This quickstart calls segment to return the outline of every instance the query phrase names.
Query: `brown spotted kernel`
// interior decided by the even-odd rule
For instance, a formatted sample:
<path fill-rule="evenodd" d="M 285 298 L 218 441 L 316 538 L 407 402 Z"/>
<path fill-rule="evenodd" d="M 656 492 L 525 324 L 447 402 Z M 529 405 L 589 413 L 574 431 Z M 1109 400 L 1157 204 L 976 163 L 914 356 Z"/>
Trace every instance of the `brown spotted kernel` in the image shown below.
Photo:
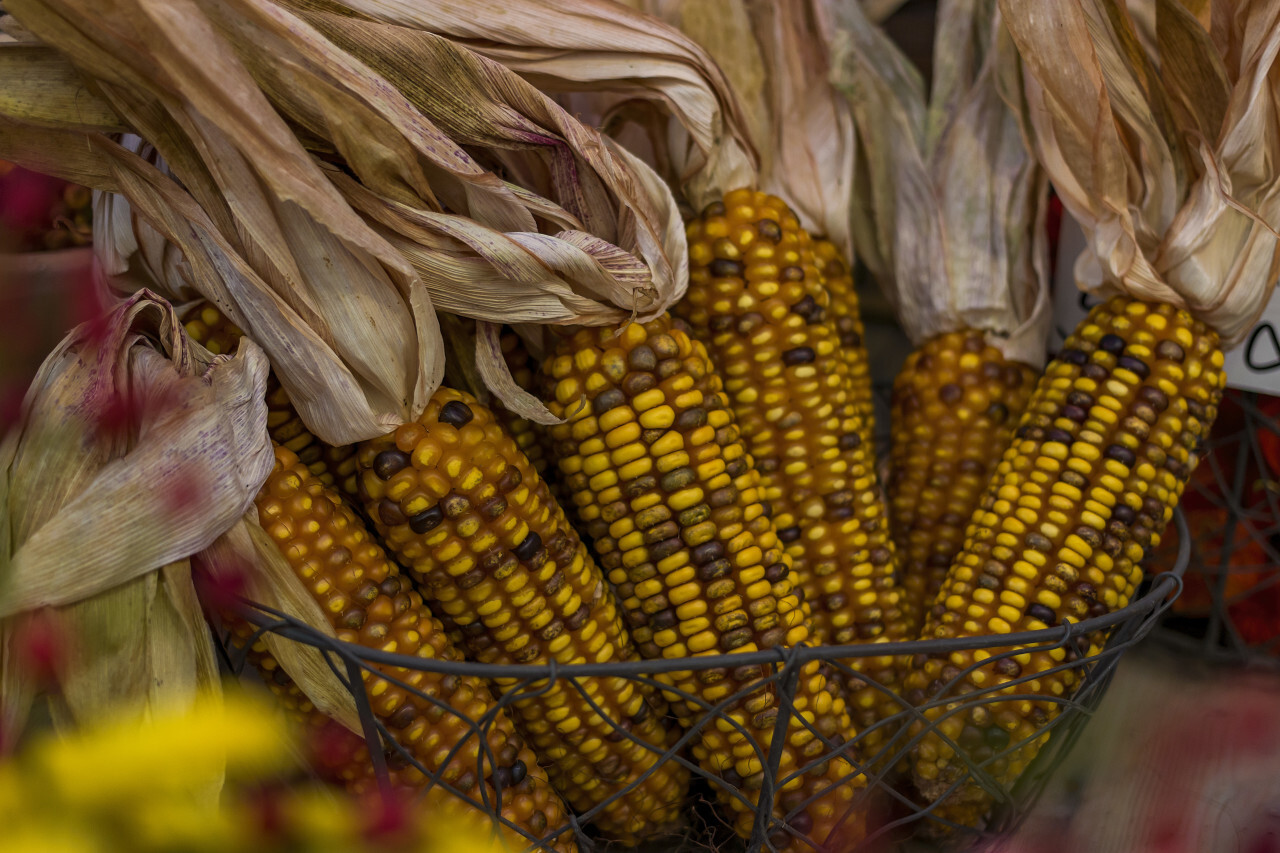
<path fill-rule="evenodd" d="M 334 492 L 312 475 L 292 451 L 276 445 L 276 466 L 257 497 L 258 517 L 264 529 L 278 544 L 285 559 L 312 592 L 321 611 L 330 613 L 342 639 L 381 648 L 387 638 L 394 638 L 396 653 L 462 660 L 415 591 L 402 592 L 398 567 L 390 562 L 362 523 Z M 441 703 L 438 707 L 377 676 L 397 670 L 371 663 L 371 709 L 416 761 L 454 786 L 475 789 L 479 759 L 486 779 L 497 769 L 476 741 L 469 720 L 487 713 L 491 703 L 487 685 L 475 678 L 414 672 L 413 688 Z M 529 832 L 537 824 L 550 828 L 565 826 L 566 814 L 541 769 L 505 792 L 501 815 Z M 330 725 L 262 647 L 249 650 L 249 660 L 270 676 L 268 682 L 292 716 L 309 728 Z M 507 719 L 499 714 L 484 732 L 487 755 L 512 755 L 534 760 Z M 371 792 L 378 786 L 362 742 L 347 766 L 322 768 L 356 791 Z M 388 757 L 393 785 L 422 788 L 427 779 L 394 751 Z M 446 742 L 463 745 L 444 765 L 446 756 L 420 738 L 423 725 L 431 727 Z M 231 634 L 244 641 L 254 632 L 246 622 L 232 620 Z M 497 790 L 486 780 L 491 801 Z M 367 454 L 367 464 L 372 465 L 374 454 Z M 345 610 L 333 605 L 346 601 Z"/>
<path fill-rule="evenodd" d="M 369 504 L 378 508 L 379 531 L 413 569 L 421 586 L 463 629 L 462 636 L 470 657 L 484 663 L 528 664 L 555 660 L 561 664 L 638 659 L 637 649 L 625 631 L 617 600 L 538 474 L 510 436 L 499 427 L 494 413 L 464 393 L 440 387 L 418 420 L 417 444 L 408 451 L 410 462 L 390 483 L 368 476 Z M 609 720 L 623 719 L 637 689 L 647 700 L 662 703 L 655 690 L 614 679 L 584 679 L 604 713 L 597 713 L 570 682 L 560 682 L 510 706 L 517 725 L 538 753 L 550 777 L 576 811 L 591 809 L 651 768 L 669 740 L 664 713 L 630 729 L 639 742 L 606 739 L 615 730 Z M 606 836 L 631 843 L 672 823 L 689 778 L 685 769 L 665 763 L 625 796 L 606 806 L 593 821 Z M 359 459 L 371 463 L 388 449 L 389 436 L 361 444 Z M 548 706 L 569 711 L 553 728 L 543 724 Z M 610 527 L 597 517 L 586 526 L 603 541 Z M 610 758 L 617 762 L 618 774 L 592 772 Z M 595 401 L 581 414 L 606 418 L 613 407 L 601 412 Z M 408 476 L 410 488 L 397 487 L 395 501 L 385 491 Z M 644 622 L 634 622 L 637 643 L 646 643 Z M 438 497 L 437 505 L 419 509 L 422 494 Z"/>
<path fill-rule="evenodd" d="M 965 543 L 947 573 L 920 637 L 926 640 L 1013 632 L 1099 617 L 1125 606 L 1135 593 L 1136 561 L 1160 540 L 1168 516 L 1197 460 L 1186 450 L 1203 440 L 1216 410 L 1224 379 L 1216 334 L 1188 314 L 1118 296 L 1094 309 L 1075 331 L 1034 390 L 1016 435 L 979 499 Z M 1108 637 L 1103 631 L 1080 637 L 1073 648 L 1050 647 L 985 662 L 970 652 L 911 660 L 904 693 L 920 698 L 923 714 L 938 725 L 937 733 L 924 731 L 912 759 L 915 786 L 926 799 L 947 796 L 934 813 L 961 824 L 976 825 L 990 805 L 987 795 L 967 782 L 954 790 L 964 771 L 966 757 L 940 747 L 939 733 L 962 743 L 969 760 L 992 759 L 985 769 L 1002 785 L 1016 779 L 1044 743 L 1043 730 L 1079 685 L 1083 671 L 1061 665 L 1095 656 Z M 976 665 L 957 692 L 994 687 L 1003 679 L 1020 678 L 1016 693 L 1041 693 L 1046 701 L 989 701 L 979 707 L 942 717 L 954 708 L 927 705 L 947 680 L 948 667 L 966 668 Z M 1197 370 L 1169 370 L 1169 361 L 1183 362 L 1192 347 L 1205 353 Z M 1191 411 L 1190 399 L 1203 406 L 1204 419 Z M 966 728 L 982 731 L 981 743 Z"/>
<path fill-rule="evenodd" d="M 591 451 L 570 450 L 559 459 L 562 470 L 573 472 L 590 465 L 588 478 L 578 481 L 575 501 L 589 518 L 621 496 L 633 510 L 612 522 L 597 541 L 607 552 L 624 554 L 610 575 L 631 622 L 645 624 L 645 637 L 635 634 L 645 656 L 670 657 L 725 652 L 734 653 L 806 642 L 809 636 L 791 568 L 762 501 L 769 501 L 774 516 L 780 512 L 777 502 L 765 495 L 723 394 L 720 375 L 711 370 L 703 347 L 665 317 L 646 324 L 629 324 L 602 337 L 587 329 L 562 342 L 546 361 L 545 370 L 558 383 L 550 409 L 558 416 L 572 416 L 567 401 L 579 390 L 589 398 L 620 387 L 613 379 L 600 383 L 591 365 L 611 350 L 624 359 L 636 348 L 668 340 L 680 353 L 681 372 L 660 386 L 629 399 L 629 414 L 599 419 L 595 426 L 606 438 L 603 458 L 595 442 Z M 730 707 L 753 738 L 762 739 L 751 719 L 778 707 L 774 692 L 749 686 L 764 675 L 760 666 L 658 674 L 657 679 L 712 703 L 747 689 Z M 723 777 L 735 772 L 744 790 L 758 797 L 763 771 L 747 758 L 743 734 L 703 725 L 691 750 L 701 765 Z M 815 661 L 800 679 L 797 697 L 833 730 L 847 731 L 850 723 L 844 701 L 820 675 Z M 831 761 L 831 775 L 814 780 L 812 791 L 838 784 L 840 772 L 852 775 L 851 788 L 866 784 L 846 761 Z M 585 446 L 588 431 L 579 418 L 550 429 L 559 439 Z M 804 728 L 796 722 L 788 730 L 790 761 L 806 760 Z M 763 312 L 748 311 L 724 331 L 768 328 Z M 698 704 L 676 701 L 671 710 L 687 725 L 703 714 Z M 749 833 L 755 809 L 730 801 L 739 829 Z M 817 799 L 839 808 L 838 793 Z M 665 425 L 647 436 L 648 421 Z M 830 816 L 816 820 L 819 826 L 832 826 Z M 696 418 L 681 419 L 685 411 L 696 411 Z M 804 319 L 784 310 L 799 325 Z M 817 818 L 823 807 L 809 806 Z M 797 302 L 797 293 L 784 306 Z"/>

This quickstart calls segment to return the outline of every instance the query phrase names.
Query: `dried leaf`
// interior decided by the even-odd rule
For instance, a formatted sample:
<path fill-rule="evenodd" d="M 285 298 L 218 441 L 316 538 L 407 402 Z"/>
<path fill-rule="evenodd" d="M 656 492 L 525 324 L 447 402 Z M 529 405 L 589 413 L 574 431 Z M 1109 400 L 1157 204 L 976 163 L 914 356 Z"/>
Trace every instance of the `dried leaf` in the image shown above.
<path fill-rule="evenodd" d="M 1153 56 L 1135 56 L 1130 21 L 1115 0 L 1080 0 L 1035 10 L 1004 0 L 1000 2 L 1029 73 L 1027 88 L 1038 153 L 1068 210 L 1084 227 L 1089 245 L 1074 267 L 1078 284 L 1089 291 L 1122 290 L 1138 298 L 1183 306 L 1216 327 L 1227 345 L 1240 341 L 1268 303 L 1280 266 L 1276 250 L 1280 223 L 1280 182 L 1277 175 L 1280 117 L 1280 4 L 1263 0 L 1211 3 L 1209 39 L 1204 38 L 1205 7 L 1192 3 L 1189 14 L 1169 2 L 1158 5 Z"/>
<path fill-rule="evenodd" d="M 265 429 L 265 360 L 252 344 L 232 359 L 211 360 L 207 353 L 192 349 L 171 306 L 144 290 L 102 319 L 75 329 L 44 363 L 25 401 L 20 422 L 0 447 L 0 610 L 5 616 L 0 641 L 5 721 L 20 727 L 34 691 L 14 654 L 15 628 L 26 621 L 26 611 L 53 605 L 68 649 L 51 712 L 60 725 L 79 725 L 107 714 L 146 715 L 192 704 L 199 693 L 218 690 L 218 673 L 210 637 L 194 594 L 187 557 L 219 535 L 243 513 L 270 467 L 270 448 Z M 221 770 L 211 773 L 201 795 L 215 801 L 221 786 Z"/>
<path fill-rule="evenodd" d="M 0 115 L 39 126 L 48 125 L 58 129 L 105 132 L 120 132 L 127 129 L 109 106 L 91 92 L 73 66 L 54 50 L 43 44 L 0 43 L 0 78 L 4 83 L 0 88 Z"/>
<path fill-rule="evenodd" d="M 945 0 L 939 5 L 933 83 L 928 104 L 918 79 L 891 42 L 851 5 L 840 6 L 835 81 L 848 95 L 858 126 L 861 159 L 867 164 L 853 197 L 855 245 L 894 305 L 901 323 L 916 345 L 941 333 L 967 328 L 982 330 L 1009 358 L 1034 365 L 1043 364 L 1049 321 L 1047 242 L 1043 227 L 1047 204 L 1047 180 L 1033 159 L 1015 52 L 1004 31 L 993 0 Z"/>

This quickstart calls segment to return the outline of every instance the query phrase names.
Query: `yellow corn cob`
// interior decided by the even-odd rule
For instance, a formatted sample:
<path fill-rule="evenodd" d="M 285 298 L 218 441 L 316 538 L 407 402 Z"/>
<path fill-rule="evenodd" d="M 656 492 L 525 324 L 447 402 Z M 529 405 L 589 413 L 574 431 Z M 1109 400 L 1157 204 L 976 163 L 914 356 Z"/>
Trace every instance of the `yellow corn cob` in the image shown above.
<path fill-rule="evenodd" d="M 645 658 L 748 652 L 808 642 L 809 636 L 788 559 L 781 548 L 753 468 L 704 348 L 664 317 L 646 324 L 629 324 L 619 333 L 607 328 L 582 330 L 561 342 L 544 365 L 555 386 L 549 409 L 570 421 L 551 428 L 562 475 L 627 614 L 636 644 Z M 788 849 L 812 849 L 795 833 L 840 850 L 863 837 L 865 815 L 851 812 L 854 797 L 867 779 L 846 761 L 850 750 L 830 747 L 793 716 L 781 757 L 778 797 L 768 806 L 785 825 L 776 829 L 775 844 Z M 743 731 L 722 718 L 705 724 L 692 751 L 700 764 L 751 799 L 748 806 L 716 787 L 734 812 L 737 832 L 750 834 L 763 774 L 755 744 L 768 755 L 780 704 L 775 688 L 763 687 L 732 703 L 725 712 Z M 814 660 L 799 675 L 794 708 L 837 748 L 852 731 L 844 701 L 834 692 Z M 720 702 L 763 677 L 761 666 L 659 674 L 657 679 L 712 704 Z M 674 713 L 686 726 L 704 718 L 705 709 L 670 692 Z"/>
<path fill-rule="evenodd" d="M 348 497 L 356 497 L 356 471 L 354 446 L 334 447 L 320 442 L 307 428 L 289 401 L 288 395 L 271 372 L 267 386 L 268 430 L 273 440 L 296 453 L 312 473 L 327 486 L 336 487 Z M 207 301 L 196 304 L 187 314 L 184 323 L 188 335 L 214 354 L 228 354 L 234 351 L 243 332 L 233 324 L 214 306 Z"/>
<path fill-rule="evenodd" d="M 982 332 L 970 329 L 936 336 L 911 353 L 895 380 L 892 402 L 891 475 L 888 484 L 892 528 L 902 567 L 902 607 L 915 635 L 920 629 L 956 553 L 961 549 L 967 524 L 1009 440 L 1034 386 L 1036 374 L 1032 367 L 1006 359 L 1000 350 L 987 344 Z"/>
<path fill-rule="evenodd" d="M 827 314 L 837 333 L 840 344 L 839 351 L 848 368 L 851 399 L 864 421 L 864 431 L 869 435 L 874 435 L 874 400 L 865 335 L 856 288 L 852 272 L 835 245 L 827 239 L 814 239 L 812 244 L 814 261 L 830 299 Z"/>
<path fill-rule="evenodd" d="M 783 201 L 760 192 L 737 189 L 712 205 L 688 227 L 690 283 L 687 295 L 675 310 L 704 342 L 722 378 L 748 450 L 755 459 L 781 540 L 792 560 L 811 614 L 813 638 L 822 644 L 908 639 L 895 578 L 896 562 L 884 497 L 875 470 L 874 445 L 869 420 L 862 414 L 835 328 L 823 319 L 828 296 L 822 285 L 811 240 Z M 901 709 L 893 695 L 856 681 L 849 699 L 855 722 L 861 730 Z M 849 664 L 886 687 L 897 684 L 892 657 L 850 659 Z M 884 728 L 864 733 L 867 749 L 878 747 Z"/>
<path fill-rule="evenodd" d="M 487 409 L 462 392 L 441 387 L 417 422 L 402 425 L 393 435 L 361 444 L 358 454 L 365 507 L 389 545 L 462 632 L 471 657 L 486 663 L 581 663 L 638 659 L 605 579 L 530 464 Z M 668 744 L 665 704 L 656 690 L 621 678 L 592 678 L 579 683 L 604 714 L 597 713 L 572 684 L 561 679 L 533 697 L 512 704 L 519 726 L 546 766 L 554 784 L 579 813 L 594 808 L 651 770 L 637 788 L 607 804 L 593 821 L 611 837 L 634 842 L 675 822 L 688 785 L 688 772 L 674 761 L 653 767 Z"/>
<path fill-rule="evenodd" d="M 1216 415 L 1225 377 L 1217 334 L 1182 310 L 1118 296 L 1094 309 L 1075 331 L 1036 386 L 1018 428 L 974 514 L 965 545 L 946 576 L 936 614 L 925 624 L 925 638 L 948 638 L 1032 630 L 1101 615 L 1125 607 L 1142 577 L 1141 559 L 1157 545 L 1198 457 L 1198 449 Z M 956 705 L 924 712 L 938 724 L 913 751 L 913 775 L 923 796 L 936 801 L 957 781 L 963 784 L 939 806 L 938 815 L 965 825 L 976 825 L 991 804 L 984 790 L 966 782 L 964 761 L 936 732 L 940 732 L 965 749 L 969 761 L 989 761 L 984 769 L 1002 784 L 1015 781 L 1049 736 L 1035 734 L 1060 711 L 1057 701 L 1068 699 L 1084 674 L 1077 668 L 1036 676 L 1069 659 L 1068 650 L 1055 648 L 1000 659 L 974 669 L 952 691 L 996 690 L 1017 677 L 1032 679 L 1006 691 L 1044 696 L 1043 700 L 993 702 L 946 716 Z M 908 697 L 917 702 L 931 700 L 944 685 L 984 656 L 965 650 L 941 657 L 917 657 L 907 678 Z M 1084 639 L 1078 654 L 1096 655 L 1106 638 L 1100 631 Z M 1034 736 L 1034 740 L 1002 756 L 1000 751 Z"/>
<path fill-rule="evenodd" d="M 256 500 L 260 523 L 329 616 L 339 640 L 411 656 L 457 660 L 461 658 L 398 570 L 337 493 L 321 484 L 291 450 L 275 445 L 276 464 Z M 501 815 L 536 838 L 563 827 L 567 820 L 563 805 L 507 718 L 498 714 L 484 732 L 488 756 L 470 726 L 492 712 L 493 702 L 486 685 L 478 679 L 378 665 L 363 674 L 372 710 L 417 762 L 478 801 L 496 802 L 498 780 L 504 784 Z M 399 783 L 422 788 L 429 780 L 410 763 L 398 772 Z M 421 699 L 383 677 L 393 677 L 438 701 L 441 707 Z M 553 844 L 558 851 L 577 849 L 571 833 L 563 833 Z M 516 850 L 528 845 L 506 831 Z M 446 765 L 450 750 L 458 751 Z"/>

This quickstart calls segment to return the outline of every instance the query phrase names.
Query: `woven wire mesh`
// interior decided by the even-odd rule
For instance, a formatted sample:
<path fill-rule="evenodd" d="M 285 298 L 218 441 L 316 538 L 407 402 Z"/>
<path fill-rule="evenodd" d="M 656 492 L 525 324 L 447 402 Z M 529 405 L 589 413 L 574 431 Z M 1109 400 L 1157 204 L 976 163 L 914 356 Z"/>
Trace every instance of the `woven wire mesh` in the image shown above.
<path fill-rule="evenodd" d="M 786 782 L 828 760 L 843 760 L 849 744 L 827 741 L 792 704 L 802 665 L 814 660 L 852 677 L 847 659 L 888 655 L 945 655 L 960 650 L 987 649 L 991 657 L 966 669 L 914 708 L 900 699 L 901 712 L 876 724 L 893 733 L 874 755 L 861 755 L 861 766 L 850 766 L 846 779 L 865 771 L 869 781 L 850 807 L 883 816 L 856 850 L 886 850 L 930 824 L 949 827 L 953 840 L 971 840 L 1015 828 L 1037 799 L 1053 767 L 1066 755 L 1105 692 L 1120 655 L 1150 632 L 1179 591 L 1191 541 L 1181 514 L 1174 516 L 1184 544 L 1171 570 L 1151 577 L 1129 606 L 1106 615 L 1048 629 L 1000 635 L 864 645 L 780 648 L 747 653 L 673 659 L 567 665 L 556 664 L 498 665 L 405 656 L 338 641 L 281 612 L 246 604 L 238 613 L 258 629 L 320 649 L 334 674 L 351 690 L 381 785 L 388 783 L 388 763 L 416 766 L 432 785 L 438 785 L 526 839 L 532 849 L 547 849 L 561 835 L 571 832 L 584 852 L 611 848 L 585 828 L 614 799 L 625 797 L 663 764 L 675 761 L 688 769 L 706 794 L 768 804 Z M 481 720 L 462 719 L 469 733 L 439 766 L 448 766 L 474 736 L 481 746 L 475 779 L 497 764 L 487 745 L 486 731 L 517 700 L 539 696 L 554 680 L 567 683 L 622 736 L 659 755 L 646 774 L 589 811 L 572 816 L 569 824 L 537 838 L 499 816 L 501 801 L 491 801 L 483 784 L 477 798 L 417 762 L 373 711 L 363 685 L 366 673 L 385 679 L 453 717 L 459 712 L 394 676 L 395 667 L 447 675 L 479 677 L 494 686 L 498 700 Z M 700 768 L 686 753 L 704 727 L 723 723 L 750 737 L 728 710 L 766 686 L 778 693 L 779 711 L 769 752 L 754 746 L 764 770 L 761 789 L 753 795 Z M 955 785 L 980 784 L 996 807 L 981 833 L 946 822 L 890 773 L 929 732 L 935 732 L 955 749 L 967 772 Z M 642 742 L 619 720 L 610 720 L 583 685 L 585 680 L 604 676 L 625 678 L 680 697 L 704 712 L 666 751 Z M 953 714 L 966 714 L 977 705 L 1025 700 L 1055 702 L 1061 710 L 1027 740 L 1009 744 L 982 760 L 975 760 L 926 718 L 926 712 L 942 707 L 941 720 Z M 666 839 L 650 849 L 776 850 L 797 840 L 798 830 L 763 806 L 757 809 L 751 838 L 734 840 L 710 808 L 698 809 L 679 838 Z M 714 705 L 657 678 L 666 672 L 762 666 L 768 674 Z M 1067 660 L 1049 671 L 1028 674 L 984 691 L 966 684 L 970 672 L 1006 657 L 1052 647 L 1067 650 Z M 778 772 L 788 726 L 806 725 L 828 750 L 790 773 Z M 1046 733 L 1051 736 L 1030 766 L 1013 784 L 1005 784 L 989 772 L 990 766 Z M 1073 695 L 1060 697 L 1009 691 L 1050 673 L 1075 669 L 1083 676 Z M 243 668 L 249 644 L 227 647 L 228 661 L 236 672 Z M 1101 652 L 1089 656 L 1090 635 L 1109 637 Z M 821 849 L 815 841 L 801 837 L 795 847 Z M 857 746 L 868 736 L 865 730 L 851 741 Z"/>
<path fill-rule="evenodd" d="M 1249 392 L 1229 391 L 1202 453 L 1202 459 L 1181 501 L 1190 528 L 1186 591 L 1156 634 L 1163 642 L 1213 659 L 1280 666 L 1280 398 Z M 1166 549 L 1184 543 L 1167 542 Z"/>

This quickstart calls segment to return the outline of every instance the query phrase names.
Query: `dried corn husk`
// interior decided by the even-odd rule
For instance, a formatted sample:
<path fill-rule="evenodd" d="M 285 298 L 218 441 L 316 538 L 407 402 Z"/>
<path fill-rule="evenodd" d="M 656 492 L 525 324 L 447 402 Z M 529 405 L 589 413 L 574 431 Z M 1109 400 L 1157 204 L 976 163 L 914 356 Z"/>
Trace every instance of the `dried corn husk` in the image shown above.
<path fill-rule="evenodd" d="M 834 78 L 847 95 L 858 125 L 861 168 L 852 203 L 856 249 L 889 297 L 908 336 L 916 345 L 936 335 L 965 328 L 982 329 L 1007 358 L 1042 366 L 1050 318 L 1047 244 L 1043 218 L 1047 209 L 1047 180 L 1033 157 L 1016 53 L 1000 20 L 995 0 L 945 0 L 939 6 L 931 96 L 927 101 L 919 75 L 885 35 L 873 26 L 854 4 L 838 4 Z"/>
<path fill-rule="evenodd" d="M 117 193 L 128 202 L 105 202 L 102 263 L 112 282 L 141 263 L 158 290 L 179 301 L 205 295 L 266 349 L 274 368 L 308 426 L 329 443 L 342 444 L 379 434 L 419 412 L 443 375 L 443 348 L 434 310 L 438 307 L 493 321 L 596 324 L 659 313 L 680 294 L 686 261 L 682 230 L 673 199 L 655 174 L 503 66 L 436 34 L 356 16 L 347 7 L 315 3 L 290 8 L 270 0 L 130 1 L 109 10 L 80 0 L 21 0 L 7 5 L 22 25 L 59 52 L 90 82 L 89 95 L 119 118 L 87 128 L 61 113 L 36 127 L 22 101 L 0 123 L 0 149 L 18 162 Z M 136 131 L 155 151 L 103 135 L 122 124 Z M 65 95 L 72 84 L 61 70 L 43 82 Z"/>
<path fill-rule="evenodd" d="M 1217 328 L 1227 346 L 1241 341 L 1263 311 L 1280 270 L 1277 243 L 1280 220 L 1280 65 L 1280 4 L 1272 0 L 1218 0 L 1194 3 L 1164 0 L 1154 3 L 1154 19 L 1136 28 L 1124 4 L 1114 0 L 1082 0 L 1061 4 L 1026 4 L 1001 1 L 1001 8 L 1026 65 L 1028 98 L 1038 154 L 1069 212 L 1084 226 L 1088 247 L 1075 262 L 1076 282 L 1086 290 L 1102 293 L 1121 291 L 1139 298 L 1184 307 Z"/>
<path fill-rule="evenodd" d="M 643 103 L 653 108 L 643 114 L 653 159 L 664 164 L 663 174 L 694 198 L 709 198 L 710 188 L 753 184 L 757 157 L 743 115 L 721 71 L 699 44 L 669 26 L 609 0 L 517 0 L 446 0 L 424 4 L 402 0 L 346 0 L 342 5 L 314 0 L 285 0 L 297 9 L 329 9 L 404 28 L 442 34 L 508 67 L 546 92 L 564 93 L 571 113 L 585 115 L 594 126 L 610 124 L 610 117 L 636 113 Z"/>
<path fill-rule="evenodd" d="M 0 660 L 0 690 L 7 723 L 21 723 L 34 696 L 14 649 L 14 636 L 30 612 L 52 607 L 69 649 L 52 712 L 57 723 L 80 723 L 108 713 L 146 714 L 165 706 L 191 704 L 200 689 L 217 689 L 218 677 L 212 644 L 191 580 L 188 556 L 207 546 L 246 512 L 272 463 L 264 400 L 267 363 L 260 350 L 249 342 L 232 358 L 215 358 L 189 342 L 170 304 L 143 290 L 98 322 L 76 328 L 44 362 L 25 402 L 21 420 L 0 446 L 0 612 L 4 618 Z"/>
<path fill-rule="evenodd" d="M 814 0 L 777 3 L 770 0 L 641 0 L 641 8 L 679 27 L 711 54 L 734 85 L 761 153 L 760 174 L 755 182 L 717 180 L 707 187 L 711 193 L 689 198 L 697 208 L 739 186 L 754 186 L 785 199 L 807 229 L 832 241 L 851 258 L 848 205 L 853 180 L 855 149 L 853 121 L 848 105 L 828 82 L 830 58 L 827 46 L 833 37 L 834 18 L 826 3 Z"/>

